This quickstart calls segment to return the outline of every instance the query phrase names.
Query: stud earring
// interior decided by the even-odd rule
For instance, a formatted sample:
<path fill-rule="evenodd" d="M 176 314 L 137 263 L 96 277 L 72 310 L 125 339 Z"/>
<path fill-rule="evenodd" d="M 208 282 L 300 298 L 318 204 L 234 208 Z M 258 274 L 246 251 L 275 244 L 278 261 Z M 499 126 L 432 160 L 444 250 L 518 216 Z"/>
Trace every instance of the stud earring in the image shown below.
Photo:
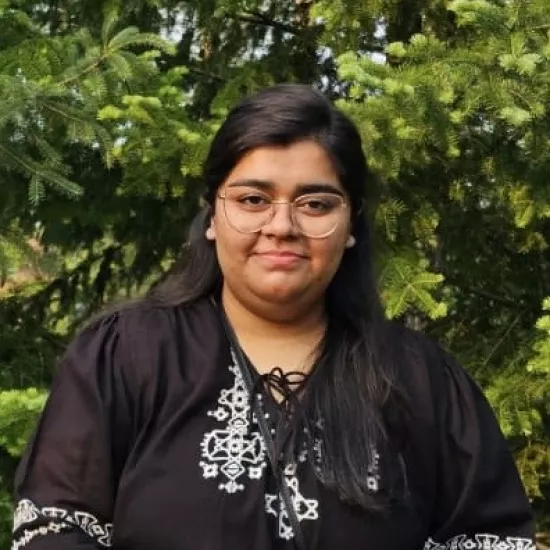
<path fill-rule="evenodd" d="M 205 233 L 206 239 L 211 241 L 215 240 L 215 233 L 212 227 L 207 228 L 207 229 Z"/>
<path fill-rule="evenodd" d="M 351 248 L 356 245 L 356 240 L 354 236 L 352 235 L 350 235 L 347 240 L 346 243 L 346 248 Z"/>

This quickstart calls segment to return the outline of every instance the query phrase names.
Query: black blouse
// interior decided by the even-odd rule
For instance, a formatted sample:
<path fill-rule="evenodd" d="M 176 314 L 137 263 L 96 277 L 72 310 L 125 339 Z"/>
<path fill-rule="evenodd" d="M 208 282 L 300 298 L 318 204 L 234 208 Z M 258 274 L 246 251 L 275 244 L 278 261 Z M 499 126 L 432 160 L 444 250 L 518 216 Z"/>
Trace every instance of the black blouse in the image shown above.
<path fill-rule="evenodd" d="M 37 429 L 16 474 L 16 506 L 12 550 L 88 550 L 112 547 L 118 550 L 291 550 L 295 536 L 279 496 L 242 376 L 234 362 L 216 310 L 209 301 L 184 306 L 159 308 L 141 305 L 110 315 L 82 332 L 68 348 Z M 403 382 L 412 401 L 414 413 L 404 428 L 408 435 L 404 455 L 410 496 L 408 505 L 397 505 L 382 517 L 344 503 L 320 483 L 305 455 L 286 467 L 285 473 L 308 548 L 319 550 L 535 550 L 531 509 L 505 441 L 490 408 L 477 386 L 449 356 L 422 336 L 404 331 L 396 341 L 408 353 L 422 353 L 425 360 L 406 372 Z M 382 476 L 375 453 L 368 481 L 372 490 L 377 492 Z M 279 413 L 275 400 L 265 399 L 268 422 L 275 423 Z"/>

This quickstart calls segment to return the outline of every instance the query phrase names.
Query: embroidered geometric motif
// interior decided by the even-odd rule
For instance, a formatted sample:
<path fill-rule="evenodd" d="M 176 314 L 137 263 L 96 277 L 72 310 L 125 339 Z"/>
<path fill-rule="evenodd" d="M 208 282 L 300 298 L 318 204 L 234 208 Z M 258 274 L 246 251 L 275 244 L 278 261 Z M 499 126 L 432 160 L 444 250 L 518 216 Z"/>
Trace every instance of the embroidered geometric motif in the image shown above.
<path fill-rule="evenodd" d="M 69 529 L 71 525 L 51 522 L 49 524 L 33 529 L 25 529 L 22 536 L 12 542 L 11 550 L 19 550 L 29 544 L 32 540 L 38 536 L 46 536 L 48 533 L 57 534 L 64 530 Z"/>
<path fill-rule="evenodd" d="M 367 487 L 370 492 L 375 493 L 380 490 L 380 455 L 375 448 L 371 448 L 371 460 L 368 466 L 366 479 L 367 483 Z M 313 453 L 313 464 L 318 473 L 322 475 L 322 470 L 321 466 L 322 462 L 322 456 L 323 452 L 321 439 L 315 437 L 313 441 L 312 449 Z M 305 462 L 307 459 L 307 448 L 304 447 L 304 449 L 298 457 L 298 462 Z"/>
<path fill-rule="evenodd" d="M 204 434 L 201 444 L 201 459 L 199 463 L 204 479 L 218 479 L 218 489 L 230 494 L 243 491 L 247 480 L 260 480 L 267 466 L 267 455 L 264 441 L 258 428 L 255 415 L 251 414 L 249 392 L 232 351 L 233 364 L 228 367 L 234 378 L 232 388 L 222 389 L 217 402 L 218 407 L 206 413 L 223 425 Z M 301 494 L 295 466 L 291 464 L 286 467 L 284 472 L 299 521 L 319 519 L 319 502 L 315 499 L 307 499 Z M 294 535 L 284 504 L 279 495 L 267 494 L 265 498 L 265 509 L 267 514 L 274 516 L 278 519 L 278 534 L 281 539 L 290 540 Z M 373 451 L 373 460 L 368 469 L 367 485 L 372 492 L 379 491 L 379 455 Z M 319 468 L 322 460 L 322 445 L 320 440 L 314 437 L 313 453 L 315 466 Z M 307 462 L 307 449 L 297 457 L 299 463 Z M 320 423 L 317 428 L 323 429 Z"/>
<path fill-rule="evenodd" d="M 82 511 L 71 511 L 53 506 L 38 508 L 30 499 L 23 499 L 18 504 L 14 514 L 13 529 L 14 534 L 25 525 L 38 520 L 51 520 L 46 524 L 30 530 L 25 529 L 23 535 L 13 542 L 12 550 L 17 550 L 25 546 L 37 536 L 55 532 L 76 527 L 88 535 L 93 541 L 102 546 L 108 547 L 112 546 L 112 531 L 113 527 L 111 523 L 102 523 L 92 514 Z"/>
<path fill-rule="evenodd" d="M 440 544 L 435 542 L 430 537 L 424 546 L 424 550 L 536 550 L 536 545 L 531 539 L 516 537 L 511 537 L 501 538 L 499 535 L 482 533 L 475 535 L 474 539 L 464 534 L 458 535 Z"/>
<path fill-rule="evenodd" d="M 290 492 L 292 503 L 296 512 L 296 516 L 300 523 L 305 520 L 317 520 L 319 517 L 319 502 L 315 499 L 306 499 L 301 493 L 299 489 L 299 482 L 296 476 L 296 467 L 293 465 L 288 465 L 285 469 L 284 473 Z M 281 539 L 289 540 L 293 538 L 294 534 L 284 502 L 280 499 L 279 495 L 265 494 L 266 512 L 278 518 L 278 534 Z"/>
<path fill-rule="evenodd" d="M 249 425 L 250 411 L 249 395 L 245 382 L 235 362 L 228 367 L 234 376 L 233 386 L 229 389 L 223 389 L 218 400 L 218 408 L 207 413 L 221 423 L 225 421 L 226 425 L 222 428 L 213 430 L 205 434 L 201 443 L 201 455 L 203 459 L 199 464 L 203 471 L 203 478 L 221 478 L 222 482 L 218 486 L 220 490 L 230 493 L 244 490 L 245 485 L 241 481 L 243 477 L 257 480 L 261 479 L 263 471 L 267 465 L 264 442 L 258 430 L 251 430 Z M 251 420 L 255 424 L 255 416 Z"/>
<path fill-rule="evenodd" d="M 372 449 L 371 452 L 371 462 L 368 466 L 367 471 L 367 485 L 368 489 L 372 492 L 378 492 L 379 490 L 380 475 L 379 472 L 379 464 L 380 456 L 376 449 Z"/>

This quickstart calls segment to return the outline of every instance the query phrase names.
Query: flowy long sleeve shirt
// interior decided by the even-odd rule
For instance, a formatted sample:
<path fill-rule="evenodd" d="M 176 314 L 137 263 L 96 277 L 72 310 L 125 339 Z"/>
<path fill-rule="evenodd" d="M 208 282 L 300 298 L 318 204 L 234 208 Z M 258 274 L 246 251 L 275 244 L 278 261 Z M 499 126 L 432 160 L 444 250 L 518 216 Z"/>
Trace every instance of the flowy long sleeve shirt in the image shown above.
<path fill-rule="evenodd" d="M 136 306 L 108 315 L 81 332 L 68 348 L 35 433 L 21 461 L 16 476 L 16 504 L 12 550 L 292 550 L 295 546 L 293 529 L 280 498 L 243 377 L 235 363 L 216 308 L 206 299 L 188 305 L 168 307 Z M 412 363 L 402 381 L 414 410 L 402 428 L 408 439 L 403 453 L 409 496 L 406 504 L 395 506 L 381 516 L 343 502 L 334 491 L 327 489 L 315 474 L 314 461 L 303 456 L 283 469 L 308 549 L 325 550 L 534 550 L 534 529 L 530 506 L 507 446 L 488 403 L 464 370 L 437 346 L 404 330 L 396 344 L 423 356 L 423 361 Z M 281 405 L 265 394 L 266 419 L 275 429 Z M 384 482 L 375 453 L 367 482 L 373 492 Z"/>

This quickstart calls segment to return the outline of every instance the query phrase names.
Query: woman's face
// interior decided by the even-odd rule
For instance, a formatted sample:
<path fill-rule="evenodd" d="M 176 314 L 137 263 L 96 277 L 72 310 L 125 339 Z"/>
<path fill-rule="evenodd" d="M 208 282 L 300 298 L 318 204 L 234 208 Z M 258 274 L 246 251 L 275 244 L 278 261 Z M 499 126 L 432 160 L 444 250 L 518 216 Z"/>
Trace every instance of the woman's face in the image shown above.
<path fill-rule="evenodd" d="M 270 306 L 281 305 L 309 307 L 322 299 L 325 291 L 337 270 L 346 247 L 353 246 L 353 239 L 350 235 L 350 208 L 347 204 L 348 199 L 330 159 L 324 149 L 314 141 L 301 141 L 288 146 L 268 146 L 254 149 L 243 157 L 219 188 L 211 224 L 207 232 L 207 238 L 215 241 L 218 259 L 224 278 L 224 292 L 230 292 L 240 303 Z M 333 232 L 322 238 L 312 238 L 303 234 L 299 226 L 317 235 L 335 226 Z M 291 202 L 296 199 L 300 201 L 293 220 Z M 274 202 L 272 219 L 269 219 L 269 204 Z M 324 214 L 330 210 L 330 221 Z M 258 228 L 256 232 L 243 233 Z M 268 220 L 258 229 L 263 220 Z"/>

